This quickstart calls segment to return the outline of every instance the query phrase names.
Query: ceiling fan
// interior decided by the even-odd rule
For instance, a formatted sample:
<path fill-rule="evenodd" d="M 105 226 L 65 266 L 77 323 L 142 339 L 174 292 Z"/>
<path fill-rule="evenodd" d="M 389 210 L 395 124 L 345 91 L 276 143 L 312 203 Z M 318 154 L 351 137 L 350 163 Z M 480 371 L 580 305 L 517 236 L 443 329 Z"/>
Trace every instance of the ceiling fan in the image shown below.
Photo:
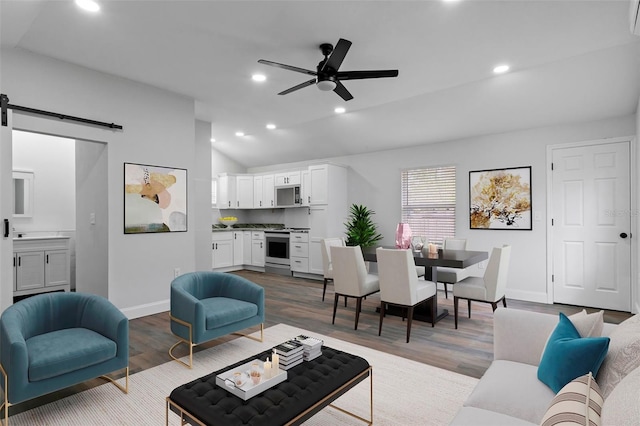
<path fill-rule="evenodd" d="M 319 46 L 325 58 L 317 65 L 317 71 L 310 70 L 266 60 L 260 59 L 259 63 L 301 73 L 315 76 L 316 77 L 305 82 L 292 87 L 277 94 L 285 95 L 314 84 L 322 91 L 328 91 L 332 90 L 346 101 L 353 99 L 352 95 L 341 82 L 341 80 L 350 80 L 375 78 L 394 77 L 398 77 L 398 70 L 374 70 L 352 71 L 338 71 L 341 65 L 352 44 L 350 41 L 340 38 L 335 47 L 328 43 L 324 43 Z"/>

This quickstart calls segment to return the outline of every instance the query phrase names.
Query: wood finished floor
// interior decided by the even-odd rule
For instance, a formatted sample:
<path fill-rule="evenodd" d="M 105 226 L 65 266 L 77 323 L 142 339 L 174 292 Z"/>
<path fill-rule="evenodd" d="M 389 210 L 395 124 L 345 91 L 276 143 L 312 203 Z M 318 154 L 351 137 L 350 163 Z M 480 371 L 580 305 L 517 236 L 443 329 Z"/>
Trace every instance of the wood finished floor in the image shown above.
<path fill-rule="evenodd" d="M 336 338 L 480 379 L 491 363 L 493 355 L 493 314 L 489 304 L 472 303 L 472 318 L 468 319 L 466 303 L 460 303 L 459 329 L 454 329 L 453 306 L 452 295 L 446 300 L 442 289 L 438 293 L 439 307 L 448 309 L 450 314 L 432 328 L 430 323 L 413 322 L 410 343 L 406 343 L 406 324 L 399 317 L 387 316 L 383 324 L 382 335 L 378 336 L 379 315 L 376 310 L 380 303 L 379 295 L 372 295 L 363 301 L 358 330 L 354 330 L 355 310 L 355 299 L 350 299 L 346 309 L 342 299 L 338 306 L 335 325 L 331 324 L 332 309 L 334 296 L 332 283 L 328 285 L 326 299 L 322 301 L 322 281 L 317 281 L 249 271 L 240 271 L 236 273 L 264 287 L 266 294 L 266 319 L 265 328 L 282 323 L 308 330 L 311 334 L 316 333 Z M 130 375 L 170 361 L 167 349 L 178 340 L 170 332 L 168 311 L 130 321 Z M 104 381 L 97 379 L 10 407 L 10 414 L 15 414 L 103 383 Z M 508 300 L 508 308 L 543 312 L 556 314 L 562 312 L 568 315 L 578 312 L 582 308 L 566 305 L 551 305 Z M 605 311 L 605 322 L 618 323 L 629 317 L 628 313 L 613 311 Z M 230 335 L 196 347 L 195 352 L 241 337 Z M 178 355 L 188 355 L 187 347 L 182 345 L 174 351 Z"/>

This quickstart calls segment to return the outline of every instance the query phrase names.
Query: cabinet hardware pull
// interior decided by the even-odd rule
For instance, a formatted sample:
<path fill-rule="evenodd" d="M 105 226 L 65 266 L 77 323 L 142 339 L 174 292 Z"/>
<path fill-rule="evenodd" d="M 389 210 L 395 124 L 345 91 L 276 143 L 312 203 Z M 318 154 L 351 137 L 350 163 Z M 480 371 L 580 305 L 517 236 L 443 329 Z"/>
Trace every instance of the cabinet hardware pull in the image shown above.
<path fill-rule="evenodd" d="M 18 257 L 18 265 L 20 268 L 21 264 L 21 257 Z"/>
<path fill-rule="evenodd" d="M 46 258 L 46 262 L 48 265 L 49 261 L 49 256 L 47 253 Z"/>

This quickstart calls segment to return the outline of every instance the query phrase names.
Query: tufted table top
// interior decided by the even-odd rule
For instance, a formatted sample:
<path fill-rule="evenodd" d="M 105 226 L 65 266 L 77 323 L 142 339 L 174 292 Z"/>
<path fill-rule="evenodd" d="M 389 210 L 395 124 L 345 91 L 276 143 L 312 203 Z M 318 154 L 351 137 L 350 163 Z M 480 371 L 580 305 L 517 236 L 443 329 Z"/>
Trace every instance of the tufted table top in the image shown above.
<path fill-rule="evenodd" d="M 216 375 L 232 369 L 257 358 L 264 361 L 272 354 L 270 349 L 178 387 L 171 392 L 169 399 L 174 403 L 206 425 L 285 425 L 310 408 L 316 406 L 293 424 L 300 424 L 331 403 L 370 374 L 362 374 L 370 368 L 369 363 L 363 358 L 328 347 L 323 346 L 321 356 L 311 361 L 306 361 L 288 370 L 288 379 L 281 383 L 246 401 L 217 386 L 215 382 Z M 336 394 L 325 400 L 327 396 L 361 374 L 359 378 Z"/>

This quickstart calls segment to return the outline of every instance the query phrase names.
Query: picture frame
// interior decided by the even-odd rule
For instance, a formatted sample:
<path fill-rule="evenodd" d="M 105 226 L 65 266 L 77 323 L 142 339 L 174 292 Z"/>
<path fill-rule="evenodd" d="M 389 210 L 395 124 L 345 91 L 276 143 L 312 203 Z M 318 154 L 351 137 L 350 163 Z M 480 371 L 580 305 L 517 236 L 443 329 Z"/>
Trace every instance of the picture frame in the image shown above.
<path fill-rule="evenodd" d="M 124 234 L 187 232 L 187 169 L 124 162 Z"/>
<path fill-rule="evenodd" d="M 531 166 L 473 171 L 469 171 L 469 217 L 470 229 L 505 230 L 532 230 Z"/>

